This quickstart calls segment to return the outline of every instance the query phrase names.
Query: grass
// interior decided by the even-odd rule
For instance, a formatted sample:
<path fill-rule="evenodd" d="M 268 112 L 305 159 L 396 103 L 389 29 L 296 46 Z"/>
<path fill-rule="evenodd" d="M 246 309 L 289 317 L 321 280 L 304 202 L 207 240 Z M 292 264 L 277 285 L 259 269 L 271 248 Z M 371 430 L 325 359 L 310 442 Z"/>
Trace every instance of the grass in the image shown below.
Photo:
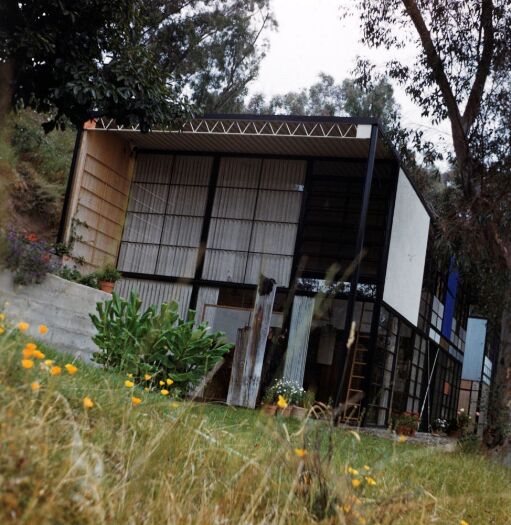
<path fill-rule="evenodd" d="M 332 429 L 323 422 L 311 421 L 302 426 L 298 421 L 266 417 L 258 412 L 221 406 L 177 401 L 135 386 L 134 392 L 124 386 L 125 377 L 77 362 L 78 373 L 51 376 L 37 364 L 32 369 L 21 368 L 21 352 L 27 340 L 17 329 L 8 329 L 0 338 L 0 523 L 26 524 L 257 524 L 335 523 L 426 524 L 504 524 L 511 523 L 511 472 L 477 454 L 449 453 L 406 443 L 392 442 L 346 430 Z M 361 475 L 346 474 L 347 466 L 362 471 L 366 464 L 377 484 L 371 487 Z M 40 344 L 41 349 L 61 366 L 72 359 Z M 83 396 L 89 396 L 95 404 L 91 409 L 83 408 Z M 303 461 L 293 449 L 305 448 L 308 452 Z M 38 380 L 42 387 L 34 393 L 29 385 Z M 133 394 L 143 399 L 136 407 L 130 401 Z M 353 488 L 352 479 L 362 479 L 361 487 Z"/>

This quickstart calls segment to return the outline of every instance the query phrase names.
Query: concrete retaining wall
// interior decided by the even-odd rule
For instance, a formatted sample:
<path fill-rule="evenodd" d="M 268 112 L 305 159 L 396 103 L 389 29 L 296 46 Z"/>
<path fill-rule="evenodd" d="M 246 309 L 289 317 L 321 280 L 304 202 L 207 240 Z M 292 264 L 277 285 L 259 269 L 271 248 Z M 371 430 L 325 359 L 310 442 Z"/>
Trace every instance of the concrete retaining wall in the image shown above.
<path fill-rule="evenodd" d="M 44 281 L 40 284 L 25 286 L 13 285 L 12 274 L 7 271 L 0 271 L 0 309 L 6 302 L 5 311 L 7 320 L 12 323 L 24 321 L 30 324 L 28 333 L 51 346 L 74 355 L 86 361 L 90 361 L 91 354 L 98 350 L 91 338 L 96 332 L 88 314 L 96 312 L 96 303 L 111 298 L 110 294 L 83 285 L 68 281 L 53 275 L 47 275 Z M 37 333 L 39 324 L 44 324 L 49 328 L 48 333 L 42 336 Z"/>

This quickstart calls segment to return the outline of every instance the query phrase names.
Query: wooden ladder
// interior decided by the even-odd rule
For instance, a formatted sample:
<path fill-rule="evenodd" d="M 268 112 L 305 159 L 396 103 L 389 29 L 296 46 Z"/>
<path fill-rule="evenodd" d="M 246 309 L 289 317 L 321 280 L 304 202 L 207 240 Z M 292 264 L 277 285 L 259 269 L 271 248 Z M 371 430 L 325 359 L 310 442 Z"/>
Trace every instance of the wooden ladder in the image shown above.
<path fill-rule="evenodd" d="M 366 376 L 366 369 L 368 362 L 368 351 L 370 336 L 357 333 L 355 344 L 355 348 L 351 364 L 346 399 L 342 415 L 342 420 L 346 423 L 351 423 L 358 424 L 360 420 L 361 416 L 362 401 L 364 397 L 364 384 Z"/>

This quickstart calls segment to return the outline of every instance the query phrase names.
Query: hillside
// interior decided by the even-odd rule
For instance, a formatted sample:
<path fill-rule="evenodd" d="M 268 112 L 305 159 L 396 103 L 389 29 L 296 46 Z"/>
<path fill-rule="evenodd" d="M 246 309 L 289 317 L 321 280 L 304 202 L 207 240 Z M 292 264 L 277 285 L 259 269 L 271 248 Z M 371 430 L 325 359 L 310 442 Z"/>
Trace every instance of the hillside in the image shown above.
<path fill-rule="evenodd" d="M 54 242 L 58 227 L 75 140 L 75 132 L 71 129 L 54 131 L 46 136 L 40 126 L 45 117 L 30 111 L 24 110 L 9 116 L 0 128 L 0 223 L 4 226 L 11 226 L 36 233 L 41 238 Z"/>

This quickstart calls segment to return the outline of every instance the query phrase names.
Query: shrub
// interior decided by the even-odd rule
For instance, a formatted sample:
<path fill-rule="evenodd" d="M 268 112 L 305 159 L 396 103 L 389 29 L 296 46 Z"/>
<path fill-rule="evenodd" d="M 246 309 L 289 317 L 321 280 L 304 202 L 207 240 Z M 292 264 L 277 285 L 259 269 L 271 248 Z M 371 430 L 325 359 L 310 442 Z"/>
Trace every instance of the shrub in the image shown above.
<path fill-rule="evenodd" d="M 267 389 L 263 398 L 263 402 L 267 404 L 272 404 L 277 402 L 279 395 L 285 398 L 288 403 L 299 406 L 304 406 L 304 401 L 306 398 L 306 393 L 300 384 L 292 380 L 278 379 L 273 382 Z"/>
<path fill-rule="evenodd" d="M 42 282 L 46 274 L 54 270 L 56 263 L 53 259 L 50 247 L 47 243 L 38 239 L 37 235 L 17 232 L 13 230 L 9 230 L 5 236 L 2 249 L 6 267 L 14 272 L 14 283 L 24 285 Z"/>
<path fill-rule="evenodd" d="M 393 416 L 393 428 L 396 429 L 403 428 L 412 430 L 416 431 L 419 425 L 420 415 L 416 412 L 405 412 Z"/>
<path fill-rule="evenodd" d="M 98 281 L 94 273 L 83 275 L 75 266 L 73 267 L 63 266 L 55 273 L 60 277 L 69 281 L 76 282 L 95 289 L 99 288 Z"/>
<path fill-rule="evenodd" d="M 142 380 L 145 374 L 150 374 L 153 386 L 169 378 L 174 381 L 177 393 L 183 394 L 187 392 L 201 380 L 233 345 L 225 344 L 223 333 L 208 333 L 208 327 L 206 323 L 194 326 L 194 313 L 190 311 L 187 321 L 179 318 L 177 302 L 162 304 L 159 310 L 153 305 L 143 312 L 140 311 L 141 301 L 137 294 L 132 292 L 128 300 L 123 299 L 114 292 L 111 299 L 97 305 L 98 315 L 91 315 L 92 321 L 98 332 L 92 339 L 102 351 L 94 354 L 93 360 L 106 368 L 110 368 L 133 374 L 135 380 Z"/>
<path fill-rule="evenodd" d="M 113 264 L 109 263 L 103 266 L 96 271 L 95 275 L 98 281 L 112 282 L 116 282 L 121 278 L 121 274 L 116 268 Z"/>

